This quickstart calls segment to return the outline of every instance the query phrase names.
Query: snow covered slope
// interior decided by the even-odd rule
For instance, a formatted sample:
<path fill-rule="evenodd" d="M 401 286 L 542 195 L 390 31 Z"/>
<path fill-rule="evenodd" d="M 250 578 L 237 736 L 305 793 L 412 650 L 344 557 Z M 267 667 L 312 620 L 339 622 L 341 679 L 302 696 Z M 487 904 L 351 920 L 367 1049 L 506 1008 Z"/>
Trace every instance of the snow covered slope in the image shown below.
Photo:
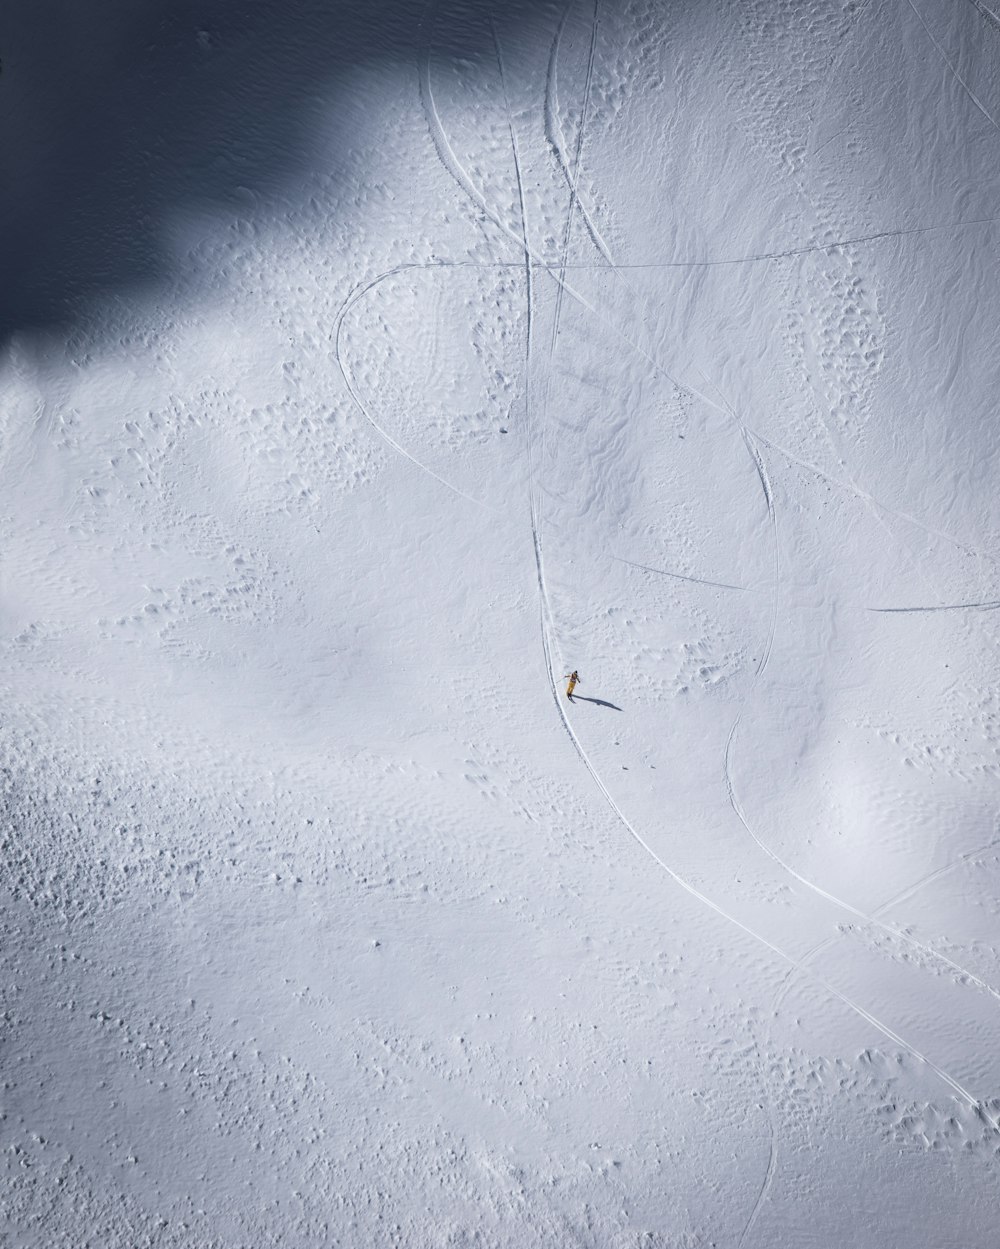
<path fill-rule="evenodd" d="M 889 1246 L 992 1246 L 1000 1128 L 998 545 L 1000 18 L 977 0 L 479 3 L 121 7 L 99 34 L 55 1 L 11 26 L 0 85 L 4 148 L 16 175 L 4 206 L 0 445 L 0 753 L 3 771 L 3 1240 L 18 1246 Z M 583 680 L 570 704 L 562 677 L 576 667 Z"/>

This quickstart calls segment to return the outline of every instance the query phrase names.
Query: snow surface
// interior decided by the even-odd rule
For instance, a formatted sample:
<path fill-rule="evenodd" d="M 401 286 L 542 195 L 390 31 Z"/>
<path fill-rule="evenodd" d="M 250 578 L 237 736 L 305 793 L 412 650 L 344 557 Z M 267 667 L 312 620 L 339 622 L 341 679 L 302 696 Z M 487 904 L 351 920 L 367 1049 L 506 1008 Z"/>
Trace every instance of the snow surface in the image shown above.
<path fill-rule="evenodd" d="M 5 18 L 0 104 L 5 170 L 0 378 L 3 851 L 2 1243 L 13 1246 L 908 1246 L 993 1247 L 1000 1144 L 998 533 L 1000 18 L 983 0 L 582 0 L 521 6 L 459 0 L 106 6 L 106 17 L 52 0 Z M 583 680 L 571 705 L 561 679 L 574 666 Z"/>

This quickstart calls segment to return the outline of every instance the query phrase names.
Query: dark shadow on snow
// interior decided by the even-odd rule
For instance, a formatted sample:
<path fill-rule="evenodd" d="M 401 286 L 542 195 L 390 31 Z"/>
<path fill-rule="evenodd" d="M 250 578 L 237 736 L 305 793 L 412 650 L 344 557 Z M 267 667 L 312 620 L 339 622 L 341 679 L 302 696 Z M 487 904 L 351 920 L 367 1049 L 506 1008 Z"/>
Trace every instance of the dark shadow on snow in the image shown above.
<path fill-rule="evenodd" d="M 591 698 L 580 695 L 574 694 L 571 699 L 572 702 L 583 701 L 618 711 L 622 711 L 623 709 L 608 701 L 595 698 Z"/>
<path fill-rule="evenodd" d="M 551 39 L 560 9 L 519 0 L 501 6 L 481 0 L 281 0 L 108 0 L 97 6 L 74 0 L 33 0 L 0 8 L 0 347 L 20 330 L 66 331 L 86 317 L 96 300 L 153 299 L 178 278 L 172 231 L 190 229 L 190 221 L 252 219 L 259 208 L 297 207 L 296 190 L 317 173 L 361 195 L 370 194 L 380 136 L 361 138 L 367 118 L 365 91 L 338 89 L 379 66 L 397 67 L 411 81 L 414 102 L 419 98 L 418 59 L 432 29 L 435 61 L 479 59 L 484 73 L 496 71 L 490 14 L 496 11 L 502 36 Z M 378 92 L 381 80 L 374 74 L 368 90 Z"/>

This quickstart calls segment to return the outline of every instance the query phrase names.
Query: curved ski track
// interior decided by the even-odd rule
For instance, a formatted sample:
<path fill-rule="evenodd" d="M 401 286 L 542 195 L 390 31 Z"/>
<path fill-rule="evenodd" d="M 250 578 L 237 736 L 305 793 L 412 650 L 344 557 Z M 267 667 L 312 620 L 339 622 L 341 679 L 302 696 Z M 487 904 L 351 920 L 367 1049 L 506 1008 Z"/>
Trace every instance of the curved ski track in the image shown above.
<path fill-rule="evenodd" d="M 426 119 L 440 160 L 459 186 L 488 220 L 520 248 L 527 247 L 528 256 L 539 267 L 549 273 L 562 289 L 587 310 L 603 325 L 647 362 L 655 371 L 679 391 L 700 399 L 710 407 L 718 411 L 718 404 L 689 384 L 680 382 L 669 370 L 629 336 L 626 332 L 562 277 L 531 248 L 530 243 L 520 238 L 487 202 L 456 155 L 444 128 L 434 100 L 430 68 L 432 46 L 430 21 L 435 0 L 429 0 L 421 25 L 426 26 L 420 58 L 420 90 Z"/>
<path fill-rule="evenodd" d="M 969 1 L 988 25 L 995 31 L 1000 31 L 1000 17 L 994 11 L 990 9 L 979 0 L 969 0 Z"/>
<path fill-rule="evenodd" d="M 822 887 L 799 872 L 779 856 L 754 830 L 737 795 L 732 777 L 731 758 L 733 744 L 741 722 L 743 711 L 742 707 L 731 729 L 725 750 L 724 767 L 728 795 L 731 806 L 745 829 L 758 846 L 784 871 L 819 896 L 866 923 L 907 944 L 931 958 L 945 964 L 1000 1002 L 1000 992 L 994 986 L 955 962 L 947 956 L 913 937 L 903 930 L 885 923 Z M 774 547 L 774 583 L 776 589 L 778 582 L 778 548 L 776 518 L 771 489 L 759 451 L 741 422 L 742 431 L 755 462 L 764 492 L 771 521 Z M 776 620 L 777 598 L 776 592 L 772 604 L 772 614 L 763 654 L 754 673 L 754 686 L 764 670 L 772 649 Z"/>
<path fill-rule="evenodd" d="M 534 297 L 531 277 L 532 269 L 527 216 L 517 141 L 507 91 L 502 52 L 495 26 L 491 17 L 491 24 L 509 129 L 519 201 L 526 280 L 525 404 L 527 473 L 528 496 L 532 539 L 539 598 L 540 633 L 545 667 L 552 696 L 557 706 L 561 710 L 556 686 L 550 633 L 553 617 L 545 575 L 537 495 L 535 489 L 534 448 L 535 429 L 531 401 L 531 368 L 533 332 Z"/>
<path fill-rule="evenodd" d="M 716 588 L 753 593 L 752 588 L 728 583 L 723 583 L 708 579 L 681 574 L 667 570 L 657 568 L 615 556 L 611 556 L 614 561 L 642 570 L 675 579 Z"/>
<path fill-rule="evenodd" d="M 732 915 L 685 879 L 663 860 L 629 821 L 594 766 L 568 718 L 555 685 L 551 640 L 555 633 L 555 625 L 545 580 L 541 541 L 538 527 L 532 475 L 529 471 L 529 484 L 533 537 L 542 621 L 541 638 L 544 657 L 550 677 L 550 687 L 563 725 L 584 765 L 616 816 L 633 838 L 675 882 L 703 904 L 770 950 L 792 967 L 802 971 L 892 1041 L 928 1067 L 971 1106 L 977 1109 L 999 1133 L 1000 1124 L 987 1115 L 980 1101 L 948 1073 L 866 1009 L 825 980 L 806 968 L 804 964 Z M 763 672 L 769 657 L 774 634 L 777 604 L 777 568 L 778 550 L 773 500 L 765 469 L 757 448 L 741 420 L 740 429 L 758 471 L 774 529 L 775 591 L 768 641 L 755 673 L 755 680 Z M 504 81 L 504 93 L 520 200 L 525 259 L 529 280 L 531 252 L 528 236 L 519 155 Z M 529 331 L 526 346 L 526 360 L 530 362 L 532 312 L 529 305 L 527 322 Z M 498 65 L 503 80 L 503 59 L 494 26 Z M 768 1185 L 767 1177 L 751 1218 L 752 1223 Z M 530 378 L 526 376 L 526 398 L 530 388 Z M 727 408 L 733 410 L 720 392 Z M 530 283 L 526 291 L 531 299 Z"/>
<path fill-rule="evenodd" d="M 1000 1122 L 987 1114 L 981 1101 L 952 1076 L 867 1009 L 808 968 L 804 960 L 796 958 L 730 913 L 674 870 L 654 849 L 627 818 L 594 766 L 567 716 L 555 685 L 551 640 L 554 633 L 554 621 L 546 585 L 533 485 L 530 492 L 534 549 L 542 618 L 541 640 L 552 693 L 560 717 L 578 755 L 616 817 L 642 849 L 683 889 L 702 904 L 828 992 L 891 1041 L 930 1069 L 964 1101 L 979 1112 L 995 1131 L 1000 1132 Z M 531 248 L 528 236 L 519 158 L 508 102 L 507 107 L 521 208 L 522 239 L 518 240 L 515 234 L 489 206 L 455 155 L 442 125 L 434 103 L 430 77 L 430 39 L 424 45 L 420 76 L 422 96 L 428 121 L 439 157 L 463 190 L 490 220 L 522 249 L 528 281 L 534 267 L 541 267 L 554 276 L 561 287 L 624 340 L 677 388 L 701 399 L 716 410 L 735 414 L 723 395 L 723 408 L 694 388 L 681 384 L 641 348 L 599 313 L 588 300 L 553 272 L 553 267 L 539 260 Z M 754 460 L 774 524 L 773 503 L 758 445 L 745 425 L 736 417 L 749 452 Z M 341 363 L 342 372 L 355 401 L 386 440 L 415 464 L 457 493 L 462 493 L 416 460 L 378 427 L 357 396 L 348 372 Z M 755 679 L 759 677 L 767 662 L 774 630 L 775 598 L 768 644 L 756 670 Z M 337 343 L 345 311 L 380 278 L 375 280 L 350 298 L 338 320 Z M 526 360 L 530 361 L 531 335 L 531 311 L 529 307 Z M 502 53 L 496 39 L 498 65 L 503 79 Z M 981 980 L 953 964 L 969 978 L 989 989 Z M 726 757 L 727 775 L 729 752 L 739 717 L 731 733 Z M 736 804 L 736 812 L 755 840 L 759 841 L 750 829 Z M 833 899 L 846 909 L 867 919 L 854 908 Z M 435 0 L 430 0 L 424 16 L 425 23 Z M 530 406 L 526 383 L 526 410 Z M 529 467 L 529 481 L 533 481 L 533 468 Z M 778 862 L 773 852 L 759 843 Z M 397 266 L 397 271 L 412 266 Z"/>
<path fill-rule="evenodd" d="M 335 357 L 351 398 L 361 413 L 386 443 L 417 467 L 456 495 L 496 515 L 501 514 L 495 508 L 470 495 L 441 476 L 410 453 L 374 419 L 359 393 L 344 358 L 341 340 L 344 321 L 349 311 L 363 298 L 389 277 L 408 270 L 416 269 L 470 267 L 460 262 L 433 261 L 424 263 L 416 262 L 397 265 L 365 283 L 358 285 L 348 296 L 337 315 L 333 332 Z"/>
<path fill-rule="evenodd" d="M 805 886 L 830 902 L 867 923 L 880 928 L 932 958 L 942 962 L 1000 1001 L 1000 993 L 991 985 L 944 955 L 903 932 L 881 922 L 811 881 L 789 865 L 754 831 L 736 794 L 732 777 L 731 760 L 733 745 L 744 713 L 741 708 L 730 731 L 724 755 L 724 770 L 729 801 L 740 822 L 756 843 L 781 869 Z M 779 574 L 776 516 L 771 488 L 757 441 L 726 398 L 719 392 L 725 408 L 737 423 L 748 452 L 754 464 L 763 492 L 771 525 L 774 567 L 773 574 L 772 610 L 764 648 L 754 673 L 754 685 L 758 681 L 768 662 L 775 633 L 777 609 L 777 590 Z M 564 246 L 562 264 L 564 272 L 568 247 L 569 228 L 571 224 L 575 195 L 571 194 L 569 215 L 564 233 Z M 558 326 L 558 317 L 561 304 L 562 284 L 560 280 L 560 289 L 557 296 L 556 317 L 553 327 L 553 349 Z M 852 481 L 849 488 L 860 496 L 866 498 L 874 506 L 880 506 Z M 578 160 L 582 141 L 582 125 L 587 111 L 584 107 L 581 119 L 581 132 L 578 136 L 576 155 Z M 587 89 L 592 71 L 593 41 L 592 35 L 591 59 L 588 65 Z M 729 589 L 744 589 L 739 587 L 717 583 L 705 582 Z M 999 604 L 962 605 L 963 606 L 992 607 Z M 564 721 L 568 725 L 561 704 L 556 698 Z M 705 380 L 718 391 L 718 386 L 707 378 Z M 888 611 L 917 610 L 921 609 L 882 609 Z M 535 528 L 536 547 L 540 546 Z M 951 610 L 947 607 L 930 610 Z M 680 578 L 695 581 L 701 580 L 693 578 Z M 565 13 L 559 31 L 566 19 Z M 515 162 L 517 161 L 515 142 Z M 547 653 L 550 647 L 546 644 Z"/>
<path fill-rule="evenodd" d="M 743 422 L 720 391 L 720 398 L 738 424 L 745 444 L 752 459 L 761 484 L 771 524 L 774 566 L 771 616 L 763 653 L 757 665 L 754 676 L 754 684 L 763 673 L 771 652 L 776 626 L 777 604 L 777 589 L 779 577 L 777 529 L 773 495 L 758 445 Z M 732 747 L 742 719 L 742 709 L 732 727 L 727 742 L 724 765 L 728 794 L 731 805 L 746 830 L 760 847 L 784 870 L 831 902 L 870 922 L 875 922 L 851 905 L 811 882 L 784 862 L 753 830 L 735 793 L 730 764 Z M 561 275 L 565 272 L 572 218 L 577 196 L 576 184 L 592 77 L 597 25 L 597 0 L 595 0 L 594 13 L 580 126 L 577 138 L 572 172 L 567 166 L 562 148 L 559 144 L 554 129 L 553 140 L 571 191 L 569 211 L 564 232 L 561 266 Z M 549 76 L 547 82 L 546 119 L 550 118 L 558 127 L 558 115 L 548 99 L 550 88 L 554 99 L 558 47 L 571 7 L 567 5 L 557 29 L 549 64 Z M 938 953 L 914 941 L 915 946 L 933 957 L 939 957 L 1000 1000 L 1000 995 L 989 985 Z M 594 237 L 595 243 L 616 272 L 618 268 L 602 240 Z M 683 579 L 735 590 L 744 588 L 693 578 L 684 578 L 677 574 L 665 573 Z M 553 329 L 553 349 L 557 331 L 562 292 L 561 286 L 557 296 L 555 319 Z M 883 232 L 858 241 L 871 241 L 897 234 L 923 232 L 915 231 Z M 880 925 L 895 936 L 912 941 L 906 935 L 886 925 Z M 806 250 L 825 250 L 824 249 L 797 249 L 771 255 L 794 255 Z M 976 604 L 977 607 L 992 607 L 1000 604 Z M 861 489 L 852 482 L 853 488 L 861 495 Z M 883 609 L 888 610 L 921 610 L 917 609 Z M 948 607 L 928 610 L 950 610 Z M 707 377 L 705 380 L 719 390 Z"/>
<path fill-rule="evenodd" d="M 889 912 L 896 906 L 914 896 L 930 884 L 951 872 L 970 860 L 1000 845 L 1000 838 L 995 838 L 983 846 L 969 851 L 947 864 L 928 873 L 902 890 L 875 909 L 872 915 L 876 919 Z M 833 945 L 844 935 L 841 930 L 813 945 L 802 957 L 802 963 L 811 962 L 814 958 Z M 792 972 L 790 969 L 775 996 L 772 1007 L 772 1013 L 777 1012 L 790 987 Z"/>
<path fill-rule="evenodd" d="M 549 60 L 545 91 L 545 117 L 549 140 L 568 186 L 570 197 L 564 228 L 559 270 L 561 282 L 565 280 L 574 214 L 578 208 L 593 243 L 616 277 L 625 282 L 610 251 L 579 194 L 578 181 L 585 133 L 590 104 L 596 48 L 599 0 L 595 0 L 579 125 L 571 165 L 565 152 L 565 138 L 559 118 L 557 80 L 558 58 L 561 37 L 572 6 L 572 0 L 565 9 L 555 35 Z M 557 332 L 562 299 L 562 286 L 557 293 L 556 325 L 553 331 L 553 343 Z"/>
<path fill-rule="evenodd" d="M 803 959 L 798 959 L 740 920 L 694 886 L 670 866 L 641 835 L 630 822 L 593 766 L 557 697 L 557 702 L 564 726 L 588 772 L 614 813 L 630 835 L 676 884 L 709 909 L 770 951 L 777 957 L 818 985 L 868 1023 L 894 1044 L 928 1067 L 966 1103 L 981 1113 L 993 1129 L 1000 1134 L 1000 1122 L 986 1113 L 982 1102 L 953 1077 L 867 1009 L 808 967 Z"/>
<path fill-rule="evenodd" d="M 907 933 L 868 914 L 807 878 L 787 863 L 755 832 L 737 795 L 732 775 L 732 750 L 742 719 L 743 712 L 759 679 L 766 668 L 772 649 L 776 626 L 779 561 L 776 513 L 770 484 L 765 466 L 755 439 L 729 401 L 714 382 L 706 378 L 707 382 L 715 388 L 733 420 L 737 423 L 760 480 L 771 525 L 773 549 L 773 588 L 771 617 L 761 657 L 756 667 L 752 684 L 731 728 L 724 753 L 724 773 L 730 805 L 743 827 L 753 840 L 783 871 L 832 904 L 918 950 L 932 959 L 941 962 L 1000 1002 L 1000 993 L 993 985 Z"/>
<path fill-rule="evenodd" d="M 550 391 L 561 318 L 565 277 L 574 216 L 578 201 L 576 190 L 576 178 L 581 157 L 589 103 L 596 43 L 598 0 L 594 0 L 594 15 L 579 127 L 572 171 L 565 162 L 564 155 L 557 145 L 557 158 L 568 182 L 570 194 L 564 225 L 555 302 L 542 395 L 541 416 L 541 434 L 543 455 Z M 549 110 L 555 106 L 555 81 L 559 40 L 572 6 L 572 0 L 568 1 L 557 29 L 549 59 L 545 89 L 545 109 L 546 125 L 549 120 Z M 602 239 L 598 243 L 592 228 L 591 237 L 614 271 L 614 265 Z M 585 206 L 580 204 L 581 213 L 586 217 Z"/>
<path fill-rule="evenodd" d="M 589 234 L 594 245 L 607 262 L 609 268 L 617 274 L 618 267 L 578 190 L 578 173 L 591 86 L 596 46 L 598 0 L 594 3 L 594 13 L 584 91 L 584 103 L 572 171 L 566 152 L 565 138 L 559 116 L 557 74 L 561 40 L 574 0 L 568 0 L 554 36 L 548 64 L 545 94 L 545 112 L 546 134 L 570 192 L 571 202 L 578 205 Z M 566 269 L 566 253 L 565 248 L 561 268 Z"/>
<path fill-rule="evenodd" d="M 742 1249 L 768 1197 L 776 1171 L 777 1158 L 776 1135 L 773 1112 L 771 1108 L 770 1093 L 767 1083 L 766 1074 L 761 1070 L 764 1087 L 764 1095 L 767 1102 L 767 1114 L 770 1130 L 769 1156 L 762 1184 L 738 1241 L 736 1249 Z"/>

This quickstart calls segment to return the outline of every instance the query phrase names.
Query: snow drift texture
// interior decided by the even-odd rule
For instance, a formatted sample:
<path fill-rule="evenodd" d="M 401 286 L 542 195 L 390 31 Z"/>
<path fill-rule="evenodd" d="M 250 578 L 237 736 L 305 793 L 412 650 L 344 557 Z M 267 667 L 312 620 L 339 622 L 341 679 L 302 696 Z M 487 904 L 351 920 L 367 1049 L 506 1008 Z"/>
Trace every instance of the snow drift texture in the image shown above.
<path fill-rule="evenodd" d="M 991 1246 L 1000 1148 L 997 607 L 998 184 L 1000 19 L 979 0 L 486 3 L 126 5 L 92 11 L 49 0 L 3 18 L 0 348 L 0 748 L 3 788 L 3 1235 L 12 1245 L 207 1246 Z M 575 667 L 583 680 L 570 704 L 560 678 Z"/>

